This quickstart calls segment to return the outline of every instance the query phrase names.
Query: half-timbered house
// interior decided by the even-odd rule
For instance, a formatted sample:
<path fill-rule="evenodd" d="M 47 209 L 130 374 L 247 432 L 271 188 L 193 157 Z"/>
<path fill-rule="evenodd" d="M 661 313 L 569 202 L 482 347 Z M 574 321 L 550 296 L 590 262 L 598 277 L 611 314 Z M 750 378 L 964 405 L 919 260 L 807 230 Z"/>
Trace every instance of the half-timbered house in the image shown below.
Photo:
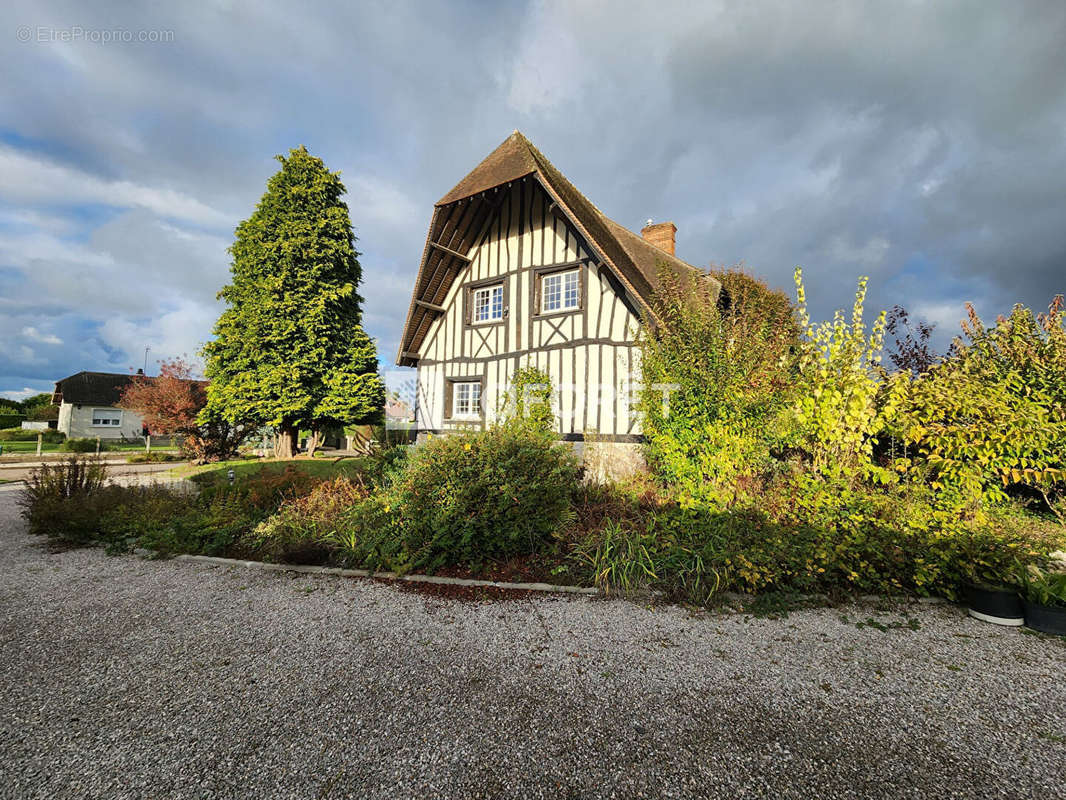
<path fill-rule="evenodd" d="M 669 222 L 650 224 L 638 235 L 606 217 L 517 130 L 435 205 L 396 363 L 417 368 L 416 429 L 421 436 L 484 426 L 496 415 L 515 369 L 530 364 L 549 374 L 556 393 L 556 427 L 561 440 L 613 444 L 616 458 L 630 462 L 642 435 L 632 393 L 639 378 L 637 334 L 642 324 L 655 324 L 654 295 L 661 269 L 705 275 L 674 255 L 675 226 Z"/>

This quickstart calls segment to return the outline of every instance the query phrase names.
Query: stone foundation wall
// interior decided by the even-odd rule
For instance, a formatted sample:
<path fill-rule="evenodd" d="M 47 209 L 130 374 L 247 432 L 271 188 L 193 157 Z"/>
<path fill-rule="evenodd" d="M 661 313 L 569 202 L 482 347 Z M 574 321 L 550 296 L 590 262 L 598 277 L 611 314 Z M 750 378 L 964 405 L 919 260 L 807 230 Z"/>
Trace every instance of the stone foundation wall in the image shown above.
<path fill-rule="evenodd" d="M 622 480 L 647 470 L 647 466 L 643 453 L 643 445 L 636 443 L 606 442 L 586 441 L 573 443 L 574 450 L 586 472 L 586 480 L 604 481 L 609 480 Z"/>
<path fill-rule="evenodd" d="M 570 443 L 581 465 L 585 470 L 585 479 L 598 481 L 621 480 L 639 473 L 647 471 L 647 466 L 643 453 L 643 445 L 639 443 L 586 441 Z M 426 441 L 429 435 L 424 432 L 418 432 L 415 444 L 420 444 Z"/>

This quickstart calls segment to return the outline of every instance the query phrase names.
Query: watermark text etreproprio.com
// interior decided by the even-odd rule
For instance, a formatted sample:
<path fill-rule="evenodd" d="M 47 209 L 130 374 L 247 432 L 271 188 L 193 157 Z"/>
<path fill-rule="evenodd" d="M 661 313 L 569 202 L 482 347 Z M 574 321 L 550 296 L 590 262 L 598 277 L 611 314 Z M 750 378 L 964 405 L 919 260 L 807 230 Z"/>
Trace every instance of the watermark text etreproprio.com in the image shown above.
<path fill-rule="evenodd" d="M 97 44 L 124 43 L 172 43 L 175 39 L 175 31 L 165 29 L 87 28 L 78 25 L 63 28 L 48 26 L 21 26 L 17 28 L 16 39 L 21 42 L 48 43 L 64 43 L 85 42 Z"/>

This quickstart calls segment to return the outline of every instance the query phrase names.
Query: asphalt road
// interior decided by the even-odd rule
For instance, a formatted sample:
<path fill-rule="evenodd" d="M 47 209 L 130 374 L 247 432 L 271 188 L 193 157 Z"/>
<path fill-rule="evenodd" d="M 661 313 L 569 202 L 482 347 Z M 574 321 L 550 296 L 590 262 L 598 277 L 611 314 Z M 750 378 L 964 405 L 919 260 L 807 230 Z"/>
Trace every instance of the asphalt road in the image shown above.
<path fill-rule="evenodd" d="M 114 463 L 106 463 L 109 474 L 117 478 L 127 479 L 131 476 L 143 476 L 166 472 L 181 464 L 173 462 L 167 463 L 129 464 L 122 461 Z M 28 460 L 23 462 L 6 463 L 0 462 L 0 480 L 15 482 L 24 481 L 38 464 Z"/>
<path fill-rule="evenodd" d="M 12 487 L 0 487 L 0 798 L 665 797 L 870 798 L 927 797 L 1063 798 L 1066 784 L 1066 646 L 1059 640 L 978 623 L 951 606 L 848 607 L 799 612 L 778 620 L 570 597 L 472 601 L 447 600 L 374 582 L 108 556 L 94 549 L 52 553 L 26 534 L 14 510 Z"/>

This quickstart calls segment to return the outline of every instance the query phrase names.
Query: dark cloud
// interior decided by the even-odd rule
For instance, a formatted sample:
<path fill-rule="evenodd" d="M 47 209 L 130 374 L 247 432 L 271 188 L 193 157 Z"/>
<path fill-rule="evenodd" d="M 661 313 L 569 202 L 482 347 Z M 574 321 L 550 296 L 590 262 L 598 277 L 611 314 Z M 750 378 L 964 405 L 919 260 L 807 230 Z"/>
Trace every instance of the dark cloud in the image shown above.
<path fill-rule="evenodd" d="M 0 317 L 0 392 L 34 388 L 81 368 L 121 368 L 138 363 L 146 343 L 160 356 L 188 352 L 209 336 L 234 224 L 251 211 L 275 165 L 273 155 L 303 142 L 344 175 L 366 275 L 367 326 L 391 364 L 433 202 L 515 127 L 524 130 L 606 213 L 635 229 L 648 217 L 678 222 L 679 254 L 696 264 L 741 262 L 787 288 L 794 265 L 803 264 L 816 314 L 848 303 L 858 275 L 871 275 L 871 305 L 902 303 L 950 327 L 967 299 L 991 315 L 1019 300 L 1037 306 L 1066 287 L 1066 7 L 1059 3 L 658 3 L 537 2 L 520 4 L 390 2 L 322 5 L 306 11 L 281 2 L 145 5 L 70 2 L 15 3 L 4 16 L 9 41 L 0 54 Z M 73 29 L 172 31 L 166 43 L 36 42 L 38 33 Z M 23 25 L 32 26 L 34 42 L 15 40 Z"/>

